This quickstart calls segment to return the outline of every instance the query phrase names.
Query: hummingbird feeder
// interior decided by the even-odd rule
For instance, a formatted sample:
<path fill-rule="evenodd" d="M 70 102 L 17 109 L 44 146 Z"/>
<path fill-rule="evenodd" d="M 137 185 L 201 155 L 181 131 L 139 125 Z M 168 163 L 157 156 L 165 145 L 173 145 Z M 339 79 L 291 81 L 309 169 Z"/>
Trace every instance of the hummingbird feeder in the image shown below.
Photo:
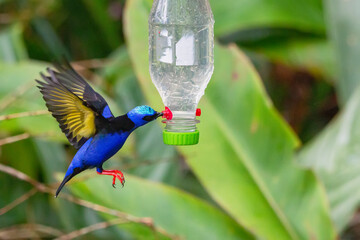
<path fill-rule="evenodd" d="M 170 145 L 191 145 L 199 143 L 199 132 L 196 126 L 199 121 L 195 118 L 201 116 L 201 110 L 197 106 L 211 78 L 214 67 L 214 33 L 213 28 L 214 24 L 214 20 L 210 5 L 208 0 L 154 0 L 151 12 L 149 18 L 149 63 L 151 78 L 159 93 L 166 107 L 163 113 L 164 122 L 166 125 L 163 134 L 164 143 Z"/>

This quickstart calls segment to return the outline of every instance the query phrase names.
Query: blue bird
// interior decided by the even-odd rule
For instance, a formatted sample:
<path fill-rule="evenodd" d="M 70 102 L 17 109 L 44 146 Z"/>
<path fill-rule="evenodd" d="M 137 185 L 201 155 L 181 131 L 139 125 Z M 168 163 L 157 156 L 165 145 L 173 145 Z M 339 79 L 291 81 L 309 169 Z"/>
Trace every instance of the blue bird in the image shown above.
<path fill-rule="evenodd" d="M 61 190 L 68 181 L 76 175 L 87 169 L 96 168 L 97 174 L 113 176 L 113 187 L 115 187 L 115 182 L 117 178 L 124 187 L 125 180 L 122 172 L 117 170 L 103 170 L 102 164 L 120 150 L 128 137 L 135 129 L 148 123 L 163 115 L 164 114 L 154 111 L 150 106 L 138 106 L 122 116 L 114 117 L 107 103 L 103 97 L 92 89 L 90 85 L 74 70 L 68 62 L 61 64 L 55 64 L 55 70 L 48 68 L 47 71 L 49 75 L 40 74 L 44 82 L 36 80 L 47 106 L 53 117 L 57 120 L 62 131 L 66 136 L 71 144 L 78 150 L 67 170 L 64 178 L 57 190 L 55 197 L 57 197 Z"/>

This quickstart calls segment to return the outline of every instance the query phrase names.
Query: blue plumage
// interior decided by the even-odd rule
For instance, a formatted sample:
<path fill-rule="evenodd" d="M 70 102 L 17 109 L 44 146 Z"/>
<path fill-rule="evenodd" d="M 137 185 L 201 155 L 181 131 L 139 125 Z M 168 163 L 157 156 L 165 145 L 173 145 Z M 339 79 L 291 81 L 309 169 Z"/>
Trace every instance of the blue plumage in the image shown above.
<path fill-rule="evenodd" d="M 151 120 L 151 116 L 155 115 L 157 113 L 151 107 L 147 106 L 137 106 L 129 112 L 128 111 L 127 115 L 132 122 L 137 126 L 135 127 L 139 127 L 147 123 L 148 123 L 149 119 L 146 119 L 149 117 Z"/>
<path fill-rule="evenodd" d="M 122 132 L 118 133 L 114 133 L 98 134 L 88 140 L 79 150 L 74 157 L 66 173 L 65 178 L 73 174 L 74 168 L 79 168 L 84 170 L 90 168 L 95 168 L 93 167 L 101 168 L 103 163 L 111 157 L 118 151 L 119 151 L 125 142 L 127 138 L 130 134 L 130 132 Z"/>
<path fill-rule="evenodd" d="M 162 115 L 161 113 L 158 113 L 149 106 L 140 106 L 136 107 L 125 115 L 118 117 L 118 119 L 127 119 L 127 125 L 133 126 L 125 130 L 119 126 L 121 130 L 114 131 L 116 127 L 108 129 L 106 127 L 101 131 L 92 137 L 88 139 L 75 155 L 65 175 L 64 179 L 57 192 L 56 196 L 58 195 L 64 185 L 75 175 L 89 168 L 97 168 L 97 172 L 101 175 L 104 170 L 102 168 L 102 164 L 121 149 L 129 135 L 137 128 L 144 125 Z M 115 174 L 105 174 L 114 176 L 113 187 L 117 176 L 123 185 L 124 179 Z M 109 125 L 114 124 L 123 124 L 124 120 L 117 122 L 115 117 L 113 121 L 109 121 Z M 120 174 L 122 175 L 122 172 L 114 170 Z"/>
<path fill-rule="evenodd" d="M 102 115 L 102 116 L 106 118 L 110 118 L 113 117 L 113 114 L 112 114 L 108 105 L 106 105 L 103 110 Z"/>
<path fill-rule="evenodd" d="M 98 174 L 113 176 L 113 186 L 115 186 L 115 180 L 118 178 L 122 185 L 125 181 L 121 171 L 115 170 L 104 170 L 102 167 L 103 163 L 121 149 L 129 135 L 137 128 L 146 124 L 163 115 L 157 112 L 148 106 L 139 106 L 134 108 L 125 115 L 114 117 L 108 105 L 102 96 L 93 90 L 87 82 L 67 63 L 64 65 L 55 65 L 58 72 L 50 69 L 48 69 L 50 76 L 41 75 L 45 82 L 37 81 L 40 85 L 39 87 L 49 110 L 59 123 L 59 125 L 73 146 L 79 149 L 68 168 L 64 178 L 56 193 L 57 196 L 65 184 L 74 176 L 87 169 L 96 168 Z"/>

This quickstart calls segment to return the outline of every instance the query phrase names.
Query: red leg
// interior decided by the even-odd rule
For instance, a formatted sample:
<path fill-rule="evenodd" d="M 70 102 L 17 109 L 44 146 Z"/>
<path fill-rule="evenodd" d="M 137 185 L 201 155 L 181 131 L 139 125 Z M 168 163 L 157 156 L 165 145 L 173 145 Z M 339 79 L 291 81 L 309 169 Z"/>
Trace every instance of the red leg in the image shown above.
<path fill-rule="evenodd" d="M 122 185 L 123 186 L 124 186 L 125 180 L 122 172 L 118 170 L 102 170 L 100 173 L 99 170 L 97 170 L 97 173 L 100 175 L 108 175 L 113 176 L 113 181 L 112 186 L 115 188 L 116 177 L 119 180 Z"/>

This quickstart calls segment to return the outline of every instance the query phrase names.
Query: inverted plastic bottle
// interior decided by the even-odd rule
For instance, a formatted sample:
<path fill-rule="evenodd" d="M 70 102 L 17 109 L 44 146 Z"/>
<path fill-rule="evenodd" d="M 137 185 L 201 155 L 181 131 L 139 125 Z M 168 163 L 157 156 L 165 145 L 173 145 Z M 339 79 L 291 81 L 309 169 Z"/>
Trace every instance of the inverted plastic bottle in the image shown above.
<path fill-rule="evenodd" d="M 156 87 L 162 99 L 164 104 L 168 109 L 168 113 L 172 112 L 172 119 L 167 115 L 167 120 L 163 121 L 166 125 L 163 135 L 165 144 L 174 145 L 188 145 L 197 144 L 199 140 L 199 132 L 195 126 L 199 121 L 195 119 L 199 113 L 197 106 L 200 99 L 204 94 L 205 89 L 212 75 L 214 67 L 213 53 L 214 41 L 213 29 L 214 21 L 212 12 L 208 0 L 154 0 L 153 6 L 149 18 L 149 48 L 150 72 L 152 80 Z"/>

